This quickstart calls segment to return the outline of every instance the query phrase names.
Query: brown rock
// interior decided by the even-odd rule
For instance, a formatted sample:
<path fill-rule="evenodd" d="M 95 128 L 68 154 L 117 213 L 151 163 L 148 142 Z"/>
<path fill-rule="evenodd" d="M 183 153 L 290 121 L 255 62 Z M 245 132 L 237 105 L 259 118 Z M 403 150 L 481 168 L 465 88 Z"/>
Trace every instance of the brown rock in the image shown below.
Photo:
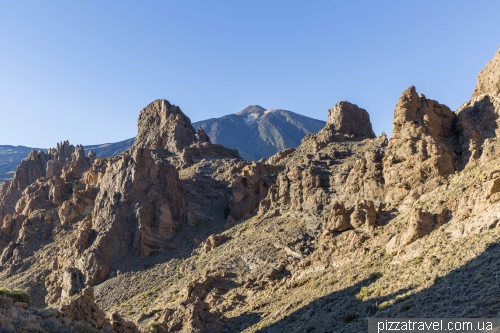
<path fill-rule="evenodd" d="M 97 328 L 101 328 L 106 320 L 106 316 L 104 312 L 96 305 L 95 300 L 93 289 L 92 287 L 88 287 L 83 290 L 79 296 L 71 300 L 69 303 L 62 306 L 59 309 L 63 315 L 63 316 L 68 318 L 72 321 L 85 321 L 90 319 L 95 321 Z"/>
<path fill-rule="evenodd" d="M 27 309 L 29 305 L 28 303 L 22 302 L 14 302 L 14 305 L 19 308 Z"/>
<path fill-rule="evenodd" d="M 219 311 L 211 312 L 208 303 L 201 301 L 197 301 L 184 306 L 180 305 L 175 308 L 168 308 L 161 314 L 160 321 L 164 325 L 168 332 L 197 333 L 221 333 L 226 331 L 223 322 L 221 321 L 222 315 Z"/>
<path fill-rule="evenodd" d="M 218 246 L 224 242 L 227 238 L 225 235 L 210 235 L 207 239 L 203 244 L 202 247 L 204 252 L 207 253 L 211 251 Z"/>
<path fill-rule="evenodd" d="M 335 134 L 340 134 L 345 136 L 345 138 L 375 138 L 375 135 L 373 131 L 368 112 L 364 109 L 360 108 L 356 105 L 345 101 L 340 101 L 329 111 L 327 124 Z"/>
<path fill-rule="evenodd" d="M 235 174 L 230 186 L 231 188 L 231 197 L 228 205 L 229 211 L 228 218 L 237 219 L 244 217 L 257 212 L 260 202 L 264 199 L 268 192 L 268 190 L 274 182 L 277 169 L 271 165 L 258 162 L 252 162 L 251 164 L 244 166 L 239 174 Z"/>
<path fill-rule="evenodd" d="M 276 164 L 291 154 L 297 149 L 293 148 L 286 148 L 288 149 L 281 150 L 279 151 L 268 159 L 267 162 L 269 164 L 275 165 Z"/>
<path fill-rule="evenodd" d="M 10 298 L 3 294 L 0 294 L 0 308 L 8 309 L 9 308 L 13 306 L 14 306 L 14 301 Z"/>
<path fill-rule="evenodd" d="M 64 269 L 52 271 L 52 274 L 47 278 L 45 282 L 47 290 L 47 295 L 45 298 L 46 302 L 50 304 L 55 302 L 59 300 L 65 300 L 79 293 L 84 289 L 85 285 L 84 280 L 84 276 L 81 271 L 76 268 L 64 268 Z"/>
<path fill-rule="evenodd" d="M 488 94 L 495 97 L 500 98 L 500 48 L 496 53 L 494 57 L 485 67 L 479 74 L 477 80 L 477 85 L 472 95 L 472 99 L 476 98 L 483 94 Z"/>
<path fill-rule="evenodd" d="M 92 227 L 98 236 L 83 255 L 84 259 L 80 263 L 79 268 L 86 273 L 88 284 L 93 285 L 105 279 L 112 270 L 111 265 L 114 259 L 137 255 L 145 257 L 162 248 L 167 240 L 174 235 L 176 226 L 183 213 L 184 204 L 180 195 L 178 183 L 179 179 L 177 170 L 170 164 L 162 162 L 164 152 L 139 148 L 114 158 L 101 177 L 99 191 L 96 197 L 96 203 L 92 216 Z"/>
<path fill-rule="evenodd" d="M 331 218 L 328 225 L 328 229 L 341 232 L 353 228 L 353 227 L 350 223 L 349 215 L 347 213 L 345 207 L 343 203 L 335 202 L 332 206 Z"/>
<path fill-rule="evenodd" d="M 453 174 L 456 169 L 455 163 L 456 155 L 453 148 L 453 141 L 455 137 L 454 123 L 455 115 L 449 108 L 432 100 L 427 99 L 422 94 L 419 98 L 414 87 L 409 87 L 401 96 L 396 106 L 393 124 L 393 133 L 386 151 L 383 164 L 383 172 L 385 181 L 386 201 L 392 205 L 400 204 L 410 193 L 410 200 L 415 200 L 426 190 L 421 186 L 433 179 L 438 179 Z"/>
<path fill-rule="evenodd" d="M 181 168 L 186 168 L 205 159 L 213 159 L 217 160 L 225 158 L 232 159 L 241 159 L 237 151 L 238 150 L 232 150 L 217 144 L 212 144 L 208 141 L 209 142 L 205 142 L 195 143 L 189 146 L 184 148 L 179 156 L 182 161 L 180 165 Z"/>
<path fill-rule="evenodd" d="M 479 161 L 484 152 L 491 151 L 494 146 L 498 150 L 496 142 L 489 145 L 484 144 L 486 140 L 496 138 L 500 135 L 500 131 L 499 127 L 500 123 L 499 117 L 500 109 L 500 102 L 493 97 L 488 95 L 481 95 L 475 99 L 462 105 L 457 111 L 456 124 L 456 128 L 459 134 L 459 142 L 460 148 L 458 152 L 461 156 L 461 167 L 465 168 L 468 163 Z M 484 162 L 497 157 L 498 153 L 492 153 Z"/>
<path fill-rule="evenodd" d="M 396 253 L 403 247 L 430 233 L 431 232 L 441 225 L 442 221 L 439 217 L 428 212 L 423 211 L 420 209 L 415 209 L 408 217 L 407 227 L 405 231 L 392 237 L 386 247 L 387 253 L 392 254 Z"/>
<path fill-rule="evenodd" d="M 144 148 L 159 148 L 164 149 L 172 153 L 179 153 L 186 147 L 197 141 L 196 132 L 193 127 L 189 118 L 183 114 L 179 107 L 172 105 L 167 100 L 156 100 L 150 104 L 140 112 L 138 123 L 138 132 L 133 145 L 133 149 Z"/>
<path fill-rule="evenodd" d="M 350 218 L 350 223 L 355 229 L 365 228 L 372 229 L 375 225 L 377 215 L 375 207 L 373 201 L 362 200 L 355 205 L 354 210 Z"/>

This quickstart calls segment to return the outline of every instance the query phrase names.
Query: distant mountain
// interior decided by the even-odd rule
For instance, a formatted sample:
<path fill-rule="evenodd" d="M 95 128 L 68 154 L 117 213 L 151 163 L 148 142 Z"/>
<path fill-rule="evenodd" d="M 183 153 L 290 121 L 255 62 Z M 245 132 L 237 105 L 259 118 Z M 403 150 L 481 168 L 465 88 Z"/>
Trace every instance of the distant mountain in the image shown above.
<path fill-rule="evenodd" d="M 241 157 L 248 160 L 258 160 L 262 158 L 267 158 L 273 155 L 278 151 L 287 148 L 294 148 L 299 146 L 303 137 L 308 134 L 312 133 L 316 133 L 326 125 L 325 121 L 318 120 L 301 115 L 290 111 L 278 109 L 266 109 L 257 105 L 252 105 L 237 113 L 193 123 L 194 128 L 202 127 L 213 142 L 233 149 L 237 149 Z"/>
<path fill-rule="evenodd" d="M 28 153 L 32 150 L 41 150 L 47 153 L 47 149 L 43 148 L 35 148 L 23 146 L 0 145 L 0 187 L 4 181 L 11 179 L 19 163 L 28 156 Z M 118 154 L 130 148 L 134 141 L 134 137 L 126 140 L 114 143 L 109 143 L 97 145 L 90 145 L 84 146 L 85 151 L 87 154 L 89 150 L 93 150 L 96 154 L 97 157 L 106 157 Z"/>
<path fill-rule="evenodd" d="M 134 142 L 135 138 L 131 138 L 126 140 L 114 143 L 109 143 L 97 145 L 91 145 L 83 146 L 87 154 L 89 150 L 94 151 L 99 158 L 117 155 L 118 154 L 130 148 Z"/>

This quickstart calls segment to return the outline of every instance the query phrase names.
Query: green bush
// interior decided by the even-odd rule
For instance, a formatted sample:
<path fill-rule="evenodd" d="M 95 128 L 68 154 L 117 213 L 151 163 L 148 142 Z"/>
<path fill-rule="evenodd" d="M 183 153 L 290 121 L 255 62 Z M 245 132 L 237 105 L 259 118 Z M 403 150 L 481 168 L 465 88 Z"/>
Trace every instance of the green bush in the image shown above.
<path fill-rule="evenodd" d="M 360 290 L 356 295 L 356 299 L 359 301 L 361 301 L 370 296 L 371 294 L 371 293 L 368 287 L 365 286 L 360 289 Z"/>
<path fill-rule="evenodd" d="M 160 326 L 160 323 L 156 321 L 150 321 L 148 324 L 148 328 L 150 331 L 154 331 L 156 329 Z"/>
<path fill-rule="evenodd" d="M 47 308 L 38 311 L 38 315 L 44 319 L 51 317 L 57 317 L 59 316 L 59 312 L 57 309 L 51 308 Z"/>
<path fill-rule="evenodd" d="M 21 290 L 17 289 L 11 290 L 4 288 L 0 288 L 0 294 L 3 294 L 10 298 L 15 302 L 23 302 L 29 304 L 30 304 L 30 296 L 25 292 Z"/>

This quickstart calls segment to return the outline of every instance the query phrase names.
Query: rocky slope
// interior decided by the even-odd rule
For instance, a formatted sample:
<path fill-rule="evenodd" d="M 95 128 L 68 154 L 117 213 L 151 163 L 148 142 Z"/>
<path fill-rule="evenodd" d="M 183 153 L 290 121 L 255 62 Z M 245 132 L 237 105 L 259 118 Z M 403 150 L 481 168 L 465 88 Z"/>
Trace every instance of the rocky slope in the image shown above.
<path fill-rule="evenodd" d="M 217 118 L 210 119 L 194 123 L 195 128 L 202 127 L 210 138 L 212 142 L 217 143 L 232 149 L 237 149 L 241 157 L 247 160 L 252 160 L 256 161 L 262 158 L 267 158 L 279 151 L 288 148 L 295 148 L 300 145 L 301 140 L 305 135 L 317 132 L 325 126 L 325 122 L 294 113 L 290 111 L 278 109 L 267 110 L 257 105 L 252 105 L 237 113 Z"/>
<path fill-rule="evenodd" d="M 338 102 L 329 112 L 327 125 L 317 133 L 305 136 L 299 147 L 280 151 L 265 161 L 249 162 L 241 159 L 236 151 L 212 143 L 203 129 L 195 130 L 187 116 L 177 107 L 162 99 L 149 104 L 139 115 L 138 134 L 131 148 L 115 157 L 99 158 L 65 142 L 45 153 L 33 151 L 18 167 L 12 181 L 4 184 L 0 193 L 0 246 L 1 284 L 10 289 L 19 288 L 31 295 L 31 308 L 0 297 L 0 321 L 12 329 L 45 332 L 141 332 L 366 332 L 367 317 L 496 317 L 500 312 L 500 289 L 497 282 L 500 229 L 500 146 L 498 141 L 500 102 L 497 97 L 483 90 L 455 111 L 409 88 L 403 92 L 395 107 L 392 138 L 374 135 L 367 111 L 349 102 Z M 490 69 L 481 71 L 478 81 L 495 86 L 500 77 L 492 77 Z M 486 68 L 496 68 L 499 60 L 496 55 Z"/>

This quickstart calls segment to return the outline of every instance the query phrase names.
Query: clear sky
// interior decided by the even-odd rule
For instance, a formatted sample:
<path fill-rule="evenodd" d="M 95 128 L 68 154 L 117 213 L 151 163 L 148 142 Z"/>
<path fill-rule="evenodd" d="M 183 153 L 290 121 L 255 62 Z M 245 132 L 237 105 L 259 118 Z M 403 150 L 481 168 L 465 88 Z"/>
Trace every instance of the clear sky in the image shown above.
<path fill-rule="evenodd" d="M 294 111 L 314 118 L 326 120 L 327 110 L 340 100 L 347 100 L 369 111 L 377 135 L 384 131 L 390 133 L 394 107 L 401 93 L 413 84 L 418 92 L 447 105 L 454 110 L 470 98 L 478 73 L 493 56 L 500 42 L 500 1 L 445 1 L 431 0 L 409 1 L 274 1 L 196 0 L 100 1 L 0 0 L 0 143 L 46 148 L 66 139 L 72 143 L 93 144 L 119 141 L 135 136 L 139 111 L 155 99 L 164 98 L 177 105 L 194 121 L 235 113 L 251 104 Z"/>

